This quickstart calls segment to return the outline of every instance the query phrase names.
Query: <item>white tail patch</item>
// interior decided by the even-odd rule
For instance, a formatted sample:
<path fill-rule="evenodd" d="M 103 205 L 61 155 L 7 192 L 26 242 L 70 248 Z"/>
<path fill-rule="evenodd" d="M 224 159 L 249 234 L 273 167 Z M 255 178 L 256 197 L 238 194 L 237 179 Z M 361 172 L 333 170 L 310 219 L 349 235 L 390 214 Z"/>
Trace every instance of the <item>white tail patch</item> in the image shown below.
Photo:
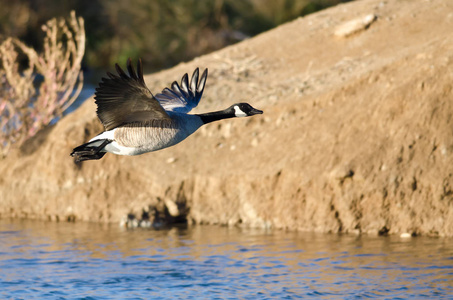
<path fill-rule="evenodd" d="M 104 139 L 114 140 L 114 132 L 116 128 L 111 130 L 110 130 L 102 133 L 97 136 L 96 136 L 89 141 L 90 142 L 97 140 Z"/>
<path fill-rule="evenodd" d="M 248 115 L 240 109 L 239 106 L 235 105 L 234 108 L 235 112 L 235 116 L 238 117 L 245 117 Z"/>

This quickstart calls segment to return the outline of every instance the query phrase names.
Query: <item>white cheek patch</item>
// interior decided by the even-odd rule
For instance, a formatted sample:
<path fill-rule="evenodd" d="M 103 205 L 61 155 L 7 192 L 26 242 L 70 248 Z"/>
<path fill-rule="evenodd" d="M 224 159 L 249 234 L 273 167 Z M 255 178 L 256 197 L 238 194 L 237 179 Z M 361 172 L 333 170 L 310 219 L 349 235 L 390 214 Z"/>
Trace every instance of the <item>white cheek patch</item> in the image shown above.
<path fill-rule="evenodd" d="M 234 106 L 235 114 L 236 117 L 245 117 L 248 115 L 242 111 L 238 106 Z"/>

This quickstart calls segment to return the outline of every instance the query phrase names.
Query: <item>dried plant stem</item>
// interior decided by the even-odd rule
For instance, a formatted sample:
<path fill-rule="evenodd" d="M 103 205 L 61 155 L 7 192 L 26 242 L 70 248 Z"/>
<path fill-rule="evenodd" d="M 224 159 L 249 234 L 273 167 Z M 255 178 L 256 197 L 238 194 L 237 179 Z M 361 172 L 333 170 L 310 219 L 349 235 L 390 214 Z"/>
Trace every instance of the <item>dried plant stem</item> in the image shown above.
<path fill-rule="evenodd" d="M 42 28 L 45 33 L 43 52 L 38 54 L 34 49 L 27 46 L 19 40 L 14 38 L 9 38 L 0 45 L 1 67 L 0 72 L 0 144 L 3 156 L 7 153 L 12 144 L 20 144 L 55 119 L 61 117 L 64 111 L 75 101 L 83 86 L 83 74 L 81 70 L 81 64 L 85 49 L 85 37 L 84 22 L 81 17 L 77 18 L 73 11 L 67 21 L 63 20 L 51 19 Z M 18 55 L 18 49 L 28 58 L 28 68 L 19 72 Z M 36 74 L 42 75 L 43 81 L 37 84 Z"/>

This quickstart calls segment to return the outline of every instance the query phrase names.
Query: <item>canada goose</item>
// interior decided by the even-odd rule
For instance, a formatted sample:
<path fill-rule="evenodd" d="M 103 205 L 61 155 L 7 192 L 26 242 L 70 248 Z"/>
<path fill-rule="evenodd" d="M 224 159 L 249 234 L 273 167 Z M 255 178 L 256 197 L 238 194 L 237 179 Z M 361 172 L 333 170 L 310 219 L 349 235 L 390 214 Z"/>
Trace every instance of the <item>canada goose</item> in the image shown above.
<path fill-rule="evenodd" d="M 190 110 L 198 105 L 203 93 L 208 73 L 206 68 L 199 81 L 199 69 L 195 69 L 189 85 L 187 72 L 182 78 L 180 86 L 176 81 L 172 83 L 171 89 L 166 88 L 160 93 L 154 96 L 145 84 L 141 59 L 137 62 L 137 74 L 128 58 L 127 67 L 129 76 L 116 64 L 117 75 L 107 72 L 108 78 L 103 78 L 96 90 L 95 99 L 97 106 L 97 115 L 106 130 L 88 142 L 75 148 L 71 154 L 76 162 L 100 159 L 108 152 L 120 155 L 138 155 L 172 146 L 182 141 L 203 125 L 218 120 L 236 117 L 245 117 L 264 113 L 245 103 L 237 103 L 224 110 L 200 114 L 187 114 Z"/>

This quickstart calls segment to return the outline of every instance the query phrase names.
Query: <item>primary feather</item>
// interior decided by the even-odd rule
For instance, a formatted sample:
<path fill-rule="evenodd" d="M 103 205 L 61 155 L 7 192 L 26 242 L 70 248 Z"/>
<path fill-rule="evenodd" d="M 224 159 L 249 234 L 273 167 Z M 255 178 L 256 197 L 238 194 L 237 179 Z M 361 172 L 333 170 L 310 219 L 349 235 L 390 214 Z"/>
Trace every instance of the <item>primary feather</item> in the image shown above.
<path fill-rule="evenodd" d="M 155 95 L 155 97 L 166 111 L 171 111 L 181 113 L 187 113 L 197 106 L 202 96 L 204 89 L 208 73 L 206 68 L 199 81 L 199 69 L 197 68 L 193 73 L 189 86 L 188 75 L 187 73 L 182 77 L 180 86 L 175 80 L 171 85 L 171 89 L 166 88 L 160 93 Z"/>
<path fill-rule="evenodd" d="M 147 87 L 143 78 L 143 71 L 141 61 L 138 62 L 138 74 L 135 71 L 129 58 L 127 62 L 128 75 L 116 64 L 117 75 L 110 73 L 106 73 L 110 78 L 103 78 L 96 91 L 95 102 L 97 105 L 97 115 L 107 131 L 131 122 L 143 122 L 154 119 L 170 120 L 169 116 Z"/>

